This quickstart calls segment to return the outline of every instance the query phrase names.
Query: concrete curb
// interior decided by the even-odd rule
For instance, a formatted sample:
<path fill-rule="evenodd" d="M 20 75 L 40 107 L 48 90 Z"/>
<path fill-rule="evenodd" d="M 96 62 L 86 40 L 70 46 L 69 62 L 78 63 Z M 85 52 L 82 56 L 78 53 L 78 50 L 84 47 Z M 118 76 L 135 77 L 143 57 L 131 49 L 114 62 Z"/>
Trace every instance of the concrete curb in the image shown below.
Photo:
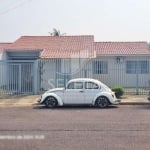
<path fill-rule="evenodd" d="M 118 105 L 150 105 L 150 102 L 122 102 Z"/>
<path fill-rule="evenodd" d="M 38 105 L 37 101 L 40 96 L 41 95 L 28 95 L 30 96 L 14 97 L 10 98 L 0 99 L 0 107 L 26 107 L 30 106 L 31 107 L 36 106 Z M 149 102 L 146 96 L 127 96 L 123 98 L 122 97 L 120 104 L 119 102 L 118 106 L 121 105 L 150 105 L 150 100 Z"/>

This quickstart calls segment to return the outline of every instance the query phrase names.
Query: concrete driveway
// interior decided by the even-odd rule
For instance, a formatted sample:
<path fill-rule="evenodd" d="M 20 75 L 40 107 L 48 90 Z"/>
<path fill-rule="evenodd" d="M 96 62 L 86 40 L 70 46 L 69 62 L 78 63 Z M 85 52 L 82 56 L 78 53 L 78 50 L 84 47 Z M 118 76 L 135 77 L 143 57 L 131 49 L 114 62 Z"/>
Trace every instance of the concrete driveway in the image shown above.
<path fill-rule="evenodd" d="M 15 107 L 24 106 L 31 106 L 35 104 L 37 100 L 40 96 L 41 95 L 15 95 L 13 96 L 7 96 L 3 98 L 0 99 L 0 107 L 7 107 L 5 106 L 10 107 L 12 107 L 17 106 Z"/>

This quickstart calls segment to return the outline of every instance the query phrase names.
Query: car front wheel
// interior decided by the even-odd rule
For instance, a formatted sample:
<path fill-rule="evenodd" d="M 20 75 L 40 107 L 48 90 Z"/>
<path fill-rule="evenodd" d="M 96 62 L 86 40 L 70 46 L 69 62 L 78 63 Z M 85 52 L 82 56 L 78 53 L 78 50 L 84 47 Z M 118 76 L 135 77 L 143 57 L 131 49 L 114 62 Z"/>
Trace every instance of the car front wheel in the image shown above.
<path fill-rule="evenodd" d="M 57 106 L 57 104 L 58 104 L 56 99 L 54 97 L 50 96 L 46 98 L 45 102 L 45 106 L 49 108 L 53 108 Z"/>
<path fill-rule="evenodd" d="M 108 107 L 109 103 L 108 100 L 105 96 L 101 96 L 97 98 L 95 105 L 100 108 L 104 108 Z"/>

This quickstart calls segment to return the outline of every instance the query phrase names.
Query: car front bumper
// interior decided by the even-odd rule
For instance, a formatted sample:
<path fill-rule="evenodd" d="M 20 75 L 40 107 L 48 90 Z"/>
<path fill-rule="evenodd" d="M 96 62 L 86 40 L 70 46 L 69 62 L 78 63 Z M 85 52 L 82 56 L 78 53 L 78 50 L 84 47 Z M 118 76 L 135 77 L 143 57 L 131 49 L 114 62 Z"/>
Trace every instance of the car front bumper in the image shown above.
<path fill-rule="evenodd" d="M 41 96 L 37 99 L 37 103 L 40 104 L 41 104 L 42 100 L 42 96 Z"/>

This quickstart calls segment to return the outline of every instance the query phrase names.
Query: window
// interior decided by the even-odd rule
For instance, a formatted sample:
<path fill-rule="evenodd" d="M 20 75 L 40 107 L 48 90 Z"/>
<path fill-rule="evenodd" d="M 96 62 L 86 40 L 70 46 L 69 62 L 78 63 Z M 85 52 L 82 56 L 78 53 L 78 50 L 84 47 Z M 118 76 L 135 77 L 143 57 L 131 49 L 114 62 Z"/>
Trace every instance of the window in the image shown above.
<path fill-rule="evenodd" d="M 102 61 L 96 60 L 94 61 L 93 62 L 93 74 L 108 74 L 108 62 L 106 61 Z"/>
<path fill-rule="evenodd" d="M 67 86 L 67 89 L 74 89 L 74 83 L 73 82 L 71 83 Z"/>
<path fill-rule="evenodd" d="M 127 61 L 126 64 L 126 73 L 129 74 L 137 74 L 135 73 L 144 74 L 149 73 L 149 62 L 147 61 Z"/>
<path fill-rule="evenodd" d="M 99 87 L 96 83 L 90 82 L 86 82 L 85 85 L 85 89 L 98 89 Z"/>
<path fill-rule="evenodd" d="M 81 82 L 73 82 L 69 84 L 67 88 L 68 89 L 83 89 L 83 83 Z"/>

